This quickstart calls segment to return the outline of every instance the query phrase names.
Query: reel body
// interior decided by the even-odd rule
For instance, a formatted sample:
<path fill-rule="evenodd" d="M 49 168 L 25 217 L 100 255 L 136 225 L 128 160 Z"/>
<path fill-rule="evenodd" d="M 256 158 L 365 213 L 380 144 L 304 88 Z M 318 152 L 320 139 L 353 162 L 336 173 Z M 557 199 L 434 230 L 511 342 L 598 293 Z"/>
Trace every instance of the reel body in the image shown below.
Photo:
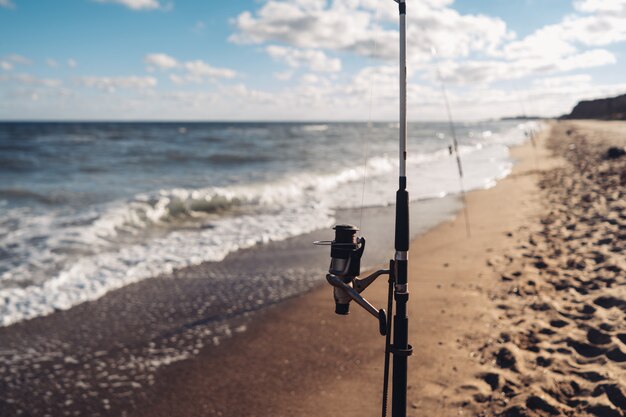
<path fill-rule="evenodd" d="M 331 245 L 331 260 L 328 273 L 326 277 L 328 282 L 333 286 L 333 296 L 335 303 L 335 313 L 341 315 L 349 314 L 351 301 L 354 301 L 375 317 L 379 322 L 379 330 L 382 335 L 386 335 L 388 330 L 387 317 L 384 309 L 377 309 L 359 293 L 363 291 L 381 275 L 391 275 L 391 270 L 379 270 L 364 278 L 359 278 L 360 272 L 360 261 L 365 249 L 365 238 L 355 236 L 359 229 L 351 224 L 335 225 L 335 240 L 314 242 L 319 245 Z"/>

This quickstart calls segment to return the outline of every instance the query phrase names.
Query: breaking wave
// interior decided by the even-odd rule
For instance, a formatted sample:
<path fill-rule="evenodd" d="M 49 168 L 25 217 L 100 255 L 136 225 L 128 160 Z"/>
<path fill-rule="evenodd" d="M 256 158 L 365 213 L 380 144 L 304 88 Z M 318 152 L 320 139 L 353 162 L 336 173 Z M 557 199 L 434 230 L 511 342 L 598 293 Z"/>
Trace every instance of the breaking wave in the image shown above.
<path fill-rule="evenodd" d="M 210 261 L 220 261 L 230 253 L 261 243 L 281 240 L 331 226 L 337 209 L 394 204 L 397 178 L 393 174 L 398 168 L 397 155 L 393 154 L 370 157 L 366 164 L 356 164 L 333 170 L 316 170 L 285 175 L 273 180 L 219 187 L 162 189 L 152 193 L 138 193 L 131 199 L 99 205 L 89 210 L 67 212 L 63 210 L 35 213 L 23 208 L 8 208 L 0 213 L 0 236 L 8 249 L 0 253 L 0 260 L 6 260 L 0 267 L 0 326 L 66 309 L 82 302 L 97 299 L 110 291 L 140 280 L 168 273 L 178 268 Z M 511 171 L 512 163 L 509 158 L 507 145 L 521 143 L 524 139 L 521 131 L 513 131 L 501 136 L 484 133 L 491 141 L 470 143 L 461 147 L 466 174 L 465 185 L 467 189 L 488 188 Z M 407 161 L 410 179 L 409 191 L 413 200 L 437 197 L 458 192 L 455 161 L 448 155 L 448 149 L 439 147 L 431 152 L 415 153 Z M 9 197 L 45 199 L 43 195 L 6 189 Z M 304 125 L 319 133 L 324 125 Z M 362 195 L 364 177 L 367 191 Z"/>

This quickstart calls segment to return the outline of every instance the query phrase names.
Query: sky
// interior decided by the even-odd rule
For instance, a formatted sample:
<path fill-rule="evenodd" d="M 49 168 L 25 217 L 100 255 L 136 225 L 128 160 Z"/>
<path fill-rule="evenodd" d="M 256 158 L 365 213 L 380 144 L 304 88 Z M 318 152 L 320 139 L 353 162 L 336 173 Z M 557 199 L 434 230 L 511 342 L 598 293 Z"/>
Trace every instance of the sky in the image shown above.
<path fill-rule="evenodd" d="M 213 120 L 218 121 L 395 120 L 398 113 L 398 5 L 391 0 L 0 0 L 0 120 Z M 557 116 L 568 112 L 579 100 L 626 94 L 626 0 L 407 0 L 408 120 L 445 120 L 444 90 L 448 96 L 455 120 L 478 120 L 520 115 Z"/>

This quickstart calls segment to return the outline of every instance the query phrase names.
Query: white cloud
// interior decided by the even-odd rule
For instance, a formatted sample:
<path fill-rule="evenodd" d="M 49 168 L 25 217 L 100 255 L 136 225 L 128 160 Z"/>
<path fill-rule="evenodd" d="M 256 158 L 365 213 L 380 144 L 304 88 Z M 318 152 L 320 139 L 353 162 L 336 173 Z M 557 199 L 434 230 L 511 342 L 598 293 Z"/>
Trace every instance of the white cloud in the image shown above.
<path fill-rule="evenodd" d="M 232 70 L 224 68 L 220 68 L 214 67 L 205 62 L 201 60 L 195 60 L 193 61 L 189 61 L 184 63 L 184 67 L 188 72 L 188 76 L 192 78 L 201 78 L 205 77 L 216 78 L 233 78 L 236 76 L 236 72 Z"/>
<path fill-rule="evenodd" d="M 371 95 L 376 119 L 395 120 L 398 112 L 397 23 L 397 6 L 381 4 L 382 0 L 260 0 L 253 2 L 255 9 L 240 14 L 233 22 L 235 33 L 230 39 L 234 43 L 255 44 L 270 57 L 285 66 L 273 75 L 278 80 L 292 80 L 288 87 L 260 90 L 244 84 L 235 70 L 215 66 L 204 60 L 187 60 L 161 53 L 148 54 L 144 58 L 146 69 L 154 72 L 145 77 L 77 77 L 72 93 L 80 97 L 73 108 L 91 115 L 106 114 L 107 118 L 139 118 L 162 117 L 186 119 L 277 119 L 365 119 L 368 114 Z M 516 37 L 501 19 L 478 14 L 462 14 L 452 8 L 454 0 L 422 0 L 409 3 L 408 27 L 409 55 L 409 114 L 411 119 L 440 119 L 446 115 L 429 49 L 435 45 L 442 60 L 441 67 L 455 115 L 470 119 L 520 114 L 518 95 L 528 102 L 529 113 L 556 115 L 567 112 L 578 100 L 626 92 L 626 84 L 603 85 L 587 74 L 575 74 L 576 70 L 615 64 L 619 56 L 609 45 L 626 40 L 626 0 L 572 0 L 576 11 L 521 38 Z M 70 96 L 60 80 L 40 79 L 26 74 L 14 75 L 19 66 L 30 62 L 25 57 L 0 57 L 0 79 L 3 89 L 41 106 L 49 102 L 52 113 L 61 111 L 50 98 L 54 94 Z M 136 10 L 161 8 L 165 0 L 100 0 L 122 4 Z M 349 53 L 378 59 L 365 68 L 352 67 L 364 60 L 351 60 L 350 72 L 342 69 L 342 59 Z M 90 92 L 78 85 L 107 91 L 128 90 L 118 95 L 101 94 L 97 106 Z M 176 88 L 190 83 L 210 83 L 202 88 Z M 186 30 L 203 31 L 203 22 L 192 29 L 193 19 Z M 508 87 L 513 79 L 519 79 L 518 88 Z M 255 68 L 251 67 L 247 76 L 253 79 Z M 159 91 L 160 84 L 167 84 L 167 91 Z"/>
<path fill-rule="evenodd" d="M 466 85 L 479 84 L 488 84 L 500 80 L 508 80 L 522 78 L 527 76 L 562 73 L 578 69 L 597 67 L 616 63 L 616 58 L 611 52 L 601 49 L 595 49 L 564 57 L 558 59 L 538 57 L 521 59 L 515 61 L 491 60 L 445 61 L 441 66 L 441 75 L 444 82 L 449 83 Z M 435 70 L 431 69 L 429 74 L 431 81 L 436 79 Z"/>
<path fill-rule="evenodd" d="M 508 30 L 505 22 L 499 19 L 483 15 L 462 15 L 454 9 L 444 7 L 429 9 L 407 20 L 411 26 L 407 30 L 408 43 L 410 50 L 421 55 L 423 61 L 430 60 L 432 46 L 436 47 L 439 55 L 445 58 L 466 57 L 473 53 L 486 54 L 493 54 L 499 48 L 502 43 L 512 39 L 514 35 Z"/>
<path fill-rule="evenodd" d="M 323 51 L 307 49 L 299 49 L 273 45 L 269 45 L 265 50 L 270 56 L 276 60 L 284 62 L 292 68 L 296 68 L 304 66 L 313 71 L 320 72 L 337 72 L 341 70 L 341 59 L 328 57 Z"/>
<path fill-rule="evenodd" d="M 609 65 L 617 63 L 617 57 L 609 50 L 597 48 L 626 40 L 626 13 L 622 13 L 626 8 L 626 0 L 582 0 L 574 3 L 576 10 L 587 14 L 572 14 L 564 17 L 560 22 L 543 26 L 524 38 L 506 43 L 502 47 L 491 54 L 495 58 L 501 59 L 458 61 L 447 61 L 442 71 L 445 81 L 463 84 L 486 83 L 535 75 L 563 73 L 575 70 Z"/>
<path fill-rule="evenodd" d="M 257 44 L 274 41 L 282 42 L 299 48 L 316 49 L 343 50 L 366 56 L 372 56 L 384 59 L 397 59 L 398 29 L 390 29 L 380 21 L 397 20 L 397 10 L 392 7 L 381 7 L 373 0 L 351 0 L 330 2 L 314 0 L 285 1 L 281 0 L 269 0 L 255 13 L 248 11 L 242 13 L 232 22 L 239 31 L 230 37 L 231 42 Z M 463 15 L 448 7 L 450 0 L 432 0 L 413 5 L 412 13 L 408 15 L 408 33 L 409 55 L 416 61 L 430 60 L 430 47 L 435 44 L 443 56 L 465 56 L 474 51 L 481 52 L 492 51 L 503 41 L 511 36 L 502 20 L 482 15 Z"/>
<path fill-rule="evenodd" d="M 286 71 L 284 72 L 274 73 L 274 77 L 279 80 L 283 81 L 290 80 L 293 76 L 293 71 Z"/>
<path fill-rule="evenodd" d="M 593 15 L 589 16 L 569 16 L 559 23 L 545 26 L 527 38 L 521 41 L 523 43 L 528 43 L 527 48 L 543 48 L 546 52 L 551 51 L 557 53 L 561 56 L 568 53 L 578 45 L 589 46 L 599 46 L 606 45 L 626 40 L 626 18 L 600 15 Z M 561 44 L 560 50 L 550 47 L 556 43 Z"/>
<path fill-rule="evenodd" d="M 15 7 L 11 0 L 0 0 L 0 7 L 9 8 L 13 8 Z"/>
<path fill-rule="evenodd" d="M 605 46 L 626 40 L 626 0 L 584 0 L 575 2 L 575 8 L 581 12 L 592 13 L 583 15 L 575 14 L 565 16 L 560 22 L 542 27 L 523 39 L 514 41 L 506 45 L 498 55 L 509 60 L 532 59 L 555 62 L 581 53 L 581 48 Z"/>
<path fill-rule="evenodd" d="M 101 3 L 113 3 L 122 5 L 127 7 L 133 10 L 147 10 L 160 9 L 164 7 L 156 0 L 95 0 Z"/>
<path fill-rule="evenodd" d="M 533 86 L 535 87 L 546 88 L 550 89 L 558 87 L 565 87 L 570 88 L 581 85 L 588 85 L 592 81 L 592 77 L 588 74 L 578 74 L 574 75 L 555 77 L 550 77 L 539 79 L 533 81 Z"/>
<path fill-rule="evenodd" d="M 182 85 L 186 83 L 187 83 L 187 81 L 185 77 L 182 77 L 176 74 L 170 74 L 168 78 L 169 78 L 171 82 L 178 85 Z"/>
<path fill-rule="evenodd" d="M 325 2 L 314 1 L 304 2 L 288 2 L 271 0 L 264 4 L 254 17 L 248 10 L 244 12 L 235 19 L 235 24 L 239 32 L 230 38 L 237 43 L 261 43 L 267 41 L 280 41 L 300 47 L 309 48 L 348 48 L 360 38 L 365 35 L 370 24 L 370 13 L 355 10 L 349 17 L 325 8 Z M 336 36 L 341 33 L 345 36 Z"/>
<path fill-rule="evenodd" d="M 238 84 L 230 87 L 226 87 L 222 89 L 222 93 L 227 95 L 232 94 L 243 98 L 247 100 L 251 100 L 255 101 L 259 103 L 276 103 L 278 97 L 274 94 L 249 88 L 243 84 Z"/>
<path fill-rule="evenodd" d="M 56 79 L 40 78 L 33 76 L 29 74 L 15 74 L 13 75 L 0 75 L 0 81 L 11 81 L 11 82 L 29 86 L 54 87 L 62 86 L 62 81 Z"/>
<path fill-rule="evenodd" d="M 12 54 L 8 56 L 8 59 L 15 63 L 23 65 L 31 65 L 32 61 L 29 59 L 21 55 L 17 54 Z"/>
<path fill-rule="evenodd" d="M 63 87 L 63 82 L 57 79 L 41 78 L 28 74 L 10 74 L 0 75 L 0 85 L 6 83 L 2 89 L 5 95 L 0 100 L 11 104 L 12 107 L 16 106 L 21 117 L 32 117 L 31 112 L 20 106 L 28 106 L 43 99 L 53 103 L 50 107 L 59 106 L 59 101 L 71 94 L 69 90 Z"/>
<path fill-rule="evenodd" d="M 449 90 L 449 99 L 455 115 L 460 115 L 459 120 L 471 120 L 520 115 L 524 113 L 524 106 L 527 114 L 547 116 L 558 116 L 569 112 L 579 100 L 611 96 L 626 92 L 626 84 L 607 85 L 594 83 L 585 76 L 571 76 L 571 78 L 561 77 L 551 77 L 539 80 L 530 84 L 521 83 L 515 88 L 495 88 L 484 86 L 473 86 L 459 90 Z M 442 98 L 432 97 L 432 103 L 428 105 L 428 100 L 410 101 L 410 115 L 419 114 L 424 120 L 442 120 L 445 113 Z"/>
<path fill-rule="evenodd" d="M 357 72 L 353 77 L 350 83 L 346 85 L 345 91 L 349 94 L 358 96 L 364 98 L 368 96 L 373 86 L 379 91 L 378 95 L 390 98 L 397 97 L 398 93 L 398 68 L 390 65 L 388 66 L 366 67 Z"/>
<path fill-rule="evenodd" d="M 50 58 L 46 60 L 46 65 L 51 68 L 57 68 L 59 65 L 57 61 L 53 59 Z"/>
<path fill-rule="evenodd" d="M 77 61 L 71 58 L 67 60 L 67 66 L 71 68 L 76 68 L 78 64 Z"/>
<path fill-rule="evenodd" d="M 620 42 L 626 40 L 626 15 L 622 16 L 612 16 L 599 14 L 577 18 L 570 18 L 565 20 L 560 26 L 563 38 L 582 45 L 599 46 Z"/>
<path fill-rule="evenodd" d="M 147 89 L 157 86 L 157 82 L 156 78 L 148 76 L 107 77 L 85 76 L 78 78 L 77 82 L 81 85 L 99 89 L 109 92 L 114 92 L 118 89 L 136 89 L 140 90 Z"/>
<path fill-rule="evenodd" d="M 166 71 L 177 71 L 171 74 L 167 77 L 174 83 L 180 85 L 188 83 L 201 83 L 207 80 L 212 81 L 219 78 L 223 78 L 228 79 L 236 77 L 237 73 L 231 69 L 215 67 L 201 60 L 196 60 L 181 62 L 173 57 L 163 53 L 154 53 L 145 56 L 144 61 L 148 66 L 148 71 L 153 71 L 157 68 Z"/>
<path fill-rule="evenodd" d="M 304 74 L 301 78 L 301 82 L 305 83 L 306 84 L 319 84 L 321 83 L 323 79 L 317 75 L 309 73 L 310 74 Z"/>
<path fill-rule="evenodd" d="M 604 66 L 617 63 L 617 59 L 613 53 L 603 49 L 594 49 L 577 54 L 566 58 L 554 65 L 553 70 L 555 72 L 560 71 L 565 72 L 577 69 L 581 69 Z"/>
<path fill-rule="evenodd" d="M 565 16 L 559 23 L 547 25 L 518 40 L 501 19 L 478 14 L 462 14 L 452 8 L 453 0 L 428 0 L 411 5 L 407 33 L 409 67 L 421 67 L 434 80 L 433 69 L 423 64 L 431 60 L 430 47 L 435 46 L 442 58 L 446 60 L 446 81 L 463 84 L 492 82 L 541 74 L 552 74 L 616 63 L 616 56 L 608 50 L 596 48 L 626 40 L 626 18 L 618 16 L 626 6 L 626 0 L 577 0 L 574 5 L 578 11 L 593 14 Z M 332 2 L 321 0 L 268 0 L 257 11 L 244 11 L 232 22 L 238 31 L 229 39 L 233 42 L 259 44 L 277 41 L 291 46 L 266 45 L 265 51 L 275 59 L 283 61 L 292 68 L 305 67 L 315 71 L 310 65 L 329 59 L 324 50 L 339 50 L 397 61 L 398 32 L 395 28 L 398 12 L 392 7 L 381 7 L 378 0 L 349 0 Z M 317 70 L 333 68 L 328 65 L 319 65 Z M 313 58 L 312 53 L 323 54 Z"/>
<path fill-rule="evenodd" d="M 374 120 L 393 120 L 397 118 L 398 99 L 397 92 L 397 69 L 393 64 L 366 68 L 349 77 L 342 77 L 336 82 L 330 82 L 330 77 L 321 77 L 319 73 L 304 77 L 303 82 L 278 91 L 265 91 L 252 88 L 242 83 L 231 85 L 215 84 L 213 90 L 196 89 L 192 91 L 161 91 L 151 88 L 130 90 L 125 94 L 114 95 L 104 94 L 97 100 L 81 90 L 66 91 L 58 83 L 54 89 L 45 88 L 33 78 L 21 78 L 24 88 L 17 89 L 14 79 L 9 80 L 14 90 L 3 97 L 5 102 L 12 102 L 3 115 L 38 114 L 62 118 L 69 116 L 91 119 L 162 119 L 197 120 L 258 119 L 364 120 L 369 112 L 370 95 L 373 91 Z M 626 84 L 610 85 L 595 84 L 587 75 L 542 78 L 529 85 L 519 85 L 519 91 L 472 85 L 461 89 L 450 88 L 449 97 L 455 113 L 462 120 L 520 114 L 520 99 L 525 100 L 532 114 L 558 115 L 568 112 L 578 100 L 626 93 Z M 441 93 L 437 87 L 413 82 L 408 84 L 409 102 L 409 114 L 412 120 L 441 120 L 445 114 Z M 28 106 L 36 101 L 42 113 L 38 113 Z M 95 83 L 92 86 L 106 90 L 110 84 Z"/>
<path fill-rule="evenodd" d="M 9 70 L 13 69 L 17 65 L 31 65 L 32 61 L 25 57 L 17 54 L 12 54 L 0 59 L 0 68 L 5 70 Z"/>
<path fill-rule="evenodd" d="M 626 0 L 576 0 L 574 4 L 575 9 L 582 12 L 593 13 L 626 13 Z"/>
<path fill-rule="evenodd" d="M 166 54 L 160 53 L 155 53 L 151 54 L 147 54 L 143 61 L 151 67 L 155 67 L 161 69 L 170 69 L 178 67 L 179 65 L 178 61 L 174 58 Z"/>
<path fill-rule="evenodd" d="M 507 44 L 501 49 L 503 51 L 496 53 L 503 58 L 509 60 L 536 59 L 557 58 L 576 52 L 576 48 L 567 41 L 554 33 L 554 31 L 544 28 L 542 28 L 523 39 L 514 41 Z"/>

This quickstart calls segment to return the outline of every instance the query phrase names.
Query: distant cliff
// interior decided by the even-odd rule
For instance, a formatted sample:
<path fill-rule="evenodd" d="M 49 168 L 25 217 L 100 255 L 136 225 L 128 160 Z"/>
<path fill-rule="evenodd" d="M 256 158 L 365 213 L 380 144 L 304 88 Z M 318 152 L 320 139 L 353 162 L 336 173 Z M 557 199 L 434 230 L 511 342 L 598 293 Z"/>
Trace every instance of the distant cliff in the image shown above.
<path fill-rule="evenodd" d="M 582 101 L 577 104 L 569 115 L 561 116 L 565 119 L 592 119 L 615 120 L 626 120 L 626 94 L 617 97 Z"/>

